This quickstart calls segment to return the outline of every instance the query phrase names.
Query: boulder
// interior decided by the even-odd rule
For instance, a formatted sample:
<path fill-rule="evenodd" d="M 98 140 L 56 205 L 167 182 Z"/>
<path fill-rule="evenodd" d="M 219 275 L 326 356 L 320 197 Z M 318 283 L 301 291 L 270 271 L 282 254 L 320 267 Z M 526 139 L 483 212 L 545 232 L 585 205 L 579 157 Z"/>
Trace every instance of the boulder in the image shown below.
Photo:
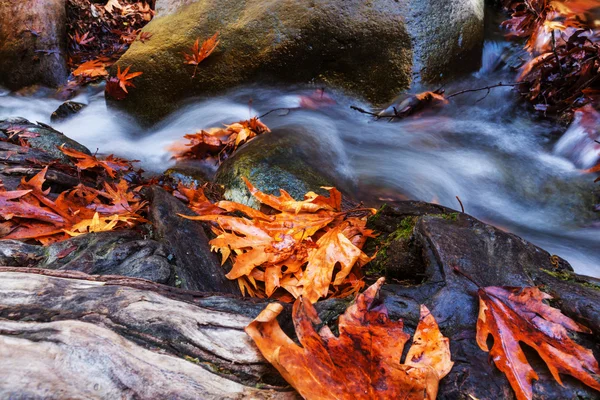
<path fill-rule="evenodd" d="M 476 398 L 481 399 L 513 399 L 514 394 L 506 378 L 489 360 L 489 354 L 479 349 L 475 340 L 475 331 L 478 314 L 477 286 L 537 286 L 553 297 L 552 304 L 568 316 L 592 329 L 593 335 L 577 335 L 577 340 L 589 348 L 598 350 L 600 331 L 600 281 L 575 274 L 567 262 L 518 237 L 481 222 L 470 216 L 439 206 L 418 202 L 399 202 L 392 206 L 385 206 L 369 222 L 369 226 L 382 234 L 366 245 L 377 244 L 380 270 L 375 272 L 391 275 L 383 289 L 383 300 L 392 318 L 403 318 L 409 329 L 414 329 L 419 319 L 419 304 L 425 304 L 436 318 L 444 335 L 449 337 L 454 368 L 440 383 L 438 399 Z M 534 399 L 597 398 L 597 392 L 566 376 L 563 387 L 554 380 L 541 360 L 533 353 L 526 351 L 527 358 L 540 376 L 534 383 Z M 461 270 L 461 274 L 455 273 L 455 268 Z"/>
<path fill-rule="evenodd" d="M 12 90 L 38 83 L 52 87 L 57 87 L 64 83 L 69 73 L 66 64 L 66 9 L 64 0 L 21 0 L 17 1 L 0 1 L 0 8 L 0 72 L 0 84 Z"/>
<path fill-rule="evenodd" d="M 258 208 L 259 204 L 250 194 L 242 178 L 247 178 L 252 184 L 265 193 L 279 195 L 279 189 L 284 189 L 293 197 L 299 200 L 303 199 L 304 194 L 310 191 L 328 193 L 320 187 L 334 186 L 346 193 L 351 192 L 349 183 L 334 179 L 344 167 L 344 161 L 324 138 L 320 138 L 302 129 L 292 128 L 280 128 L 256 138 L 242 147 L 220 166 L 215 177 L 215 183 L 224 187 L 224 195 L 226 199 Z"/>
<path fill-rule="evenodd" d="M 178 0 L 159 0 L 156 4 L 158 16 L 143 29 L 153 34 L 152 39 L 144 43 L 135 42 L 113 68 L 131 66 L 131 71 L 144 71 L 125 100 L 111 103 L 129 112 L 146 124 L 154 123 L 177 108 L 179 101 L 192 96 L 211 95 L 242 85 L 253 83 L 319 83 L 338 87 L 375 103 L 383 103 L 409 86 L 415 77 L 431 82 L 473 70 L 479 65 L 483 38 L 483 0 L 464 0 L 448 2 L 443 0 L 378 0 L 367 2 L 360 0 L 286 0 L 276 1 L 250 0 L 199 0 L 194 2 Z M 194 67 L 184 64 L 183 52 L 188 52 L 196 39 L 205 40 L 215 33 L 219 32 L 220 43 L 210 57 L 201 62 L 193 78 Z"/>

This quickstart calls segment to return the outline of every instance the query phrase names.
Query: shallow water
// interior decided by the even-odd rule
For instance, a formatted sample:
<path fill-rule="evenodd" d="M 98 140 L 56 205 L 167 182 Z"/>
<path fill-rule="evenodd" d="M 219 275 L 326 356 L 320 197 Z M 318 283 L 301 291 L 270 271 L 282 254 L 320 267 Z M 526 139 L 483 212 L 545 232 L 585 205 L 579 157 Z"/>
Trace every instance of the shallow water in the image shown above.
<path fill-rule="evenodd" d="M 368 109 L 368 105 L 340 93 L 328 92 L 336 101 L 335 105 L 314 110 L 298 109 L 302 96 L 310 95 L 315 88 L 266 88 L 255 87 L 237 90 L 220 97 L 190 102 L 152 129 L 142 129 L 125 116 L 107 110 L 101 93 L 80 97 L 90 105 L 70 120 L 52 126 L 93 150 L 139 160 L 145 170 L 159 173 L 173 164 L 166 148 L 185 134 L 258 115 L 275 108 L 286 107 L 294 110 L 271 113 L 262 120 L 272 129 L 300 125 L 317 137 L 322 146 L 339 160 L 337 173 L 341 180 L 350 180 L 358 185 L 358 198 L 382 202 L 407 198 L 434 202 L 460 210 L 456 195 L 462 201 L 466 212 L 482 220 L 519 235 L 568 260 L 579 273 L 600 277 L 600 229 L 593 208 L 594 177 L 577 169 L 581 161 L 553 148 L 562 129 L 548 121 L 540 120 L 526 111 L 510 88 L 495 88 L 484 99 L 485 91 L 454 97 L 450 104 L 422 115 L 397 122 L 378 121 L 350 109 L 351 104 Z M 61 102 L 52 99 L 23 97 L 5 94 L 0 96 L 0 118 L 18 116 L 50 124 L 50 115 Z M 501 81 L 511 81 L 512 74 L 498 70 L 498 54 L 502 49 L 502 43 L 487 43 L 482 70 L 465 80 L 446 87 L 447 94 L 465 88 L 483 87 Z M 252 98 L 253 109 L 247 105 Z"/>

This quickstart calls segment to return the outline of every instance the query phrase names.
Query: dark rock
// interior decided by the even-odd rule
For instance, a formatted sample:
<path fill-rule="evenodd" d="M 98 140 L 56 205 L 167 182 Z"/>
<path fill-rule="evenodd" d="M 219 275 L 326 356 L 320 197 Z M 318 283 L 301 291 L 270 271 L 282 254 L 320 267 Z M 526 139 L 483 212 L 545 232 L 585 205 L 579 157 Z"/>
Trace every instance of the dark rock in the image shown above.
<path fill-rule="evenodd" d="M 85 104 L 72 101 L 66 101 L 57 108 L 51 115 L 51 122 L 58 122 L 63 121 L 78 113 L 82 109 L 86 106 Z"/>
<path fill-rule="evenodd" d="M 66 65 L 66 9 L 64 0 L 21 0 L 17 1 L 0 1 L 0 68 L 0 84 L 14 90 L 37 83 L 56 88 L 65 82 L 69 72 Z"/>
<path fill-rule="evenodd" d="M 24 267 L 33 267 L 56 270 L 68 270 L 79 271 L 95 275 L 119 275 L 140 278 L 160 283 L 166 283 L 170 281 L 172 267 L 167 259 L 168 255 L 163 245 L 151 240 L 144 240 L 138 233 L 130 231 L 119 231 L 117 232 L 105 232 L 82 235 L 45 247 L 26 244 L 13 240 L 0 241 L 0 265 Z"/>
<path fill-rule="evenodd" d="M 351 192 L 349 183 L 334 179 L 335 172 L 342 163 L 332 152 L 325 149 L 316 137 L 301 129 L 290 129 L 282 128 L 267 134 L 263 134 L 242 147 L 229 159 L 224 162 L 218 170 L 215 179 L 216 183 L 224 186 L 226 199 L 249 205 L 258 209 L 258 203 L 250 194 L 241 177 L 246 177 L 252 184 L 265 193 L 279 195 L 279 189 L 284 189 L 293 197 L 301 200 L 306 192 L 313 191 L 327 194 L 321 187 L 326 186 L 335 186 L 344 193 Z"/>
<path fill-rule="evenodd" d="M 152 187 L 150 194 L 151 201 L 150 218 L 154 226 L 154 234 L 157 240 L 163 243 L 175 259 L 175 272 L 182 288 L 192 290 L 208 292 L 217 292 L 235 294 L 240 294 L 239 289 L 236 282 L 228 280 L 225 276 L 227 271 L 221 266 L 218 256 L 211 252 L 208 242 L 208 238 L 201 223 L 183 218 L 177 214 L 196 215 L 177 199 L 159 187 Z"/>
<path fill-rule="evenodd" d="M 42 123 L 34 124 L 22 118 L 10 118 L 12 119 L 0 120 L 0 135 L 7 137 L 7 130 L 16 130 L 20 132 L 14 135 L 17 139 L 20 135 L 28 134 L 24 136 L 31 148 L 41 150 L 45 152 L 51 157 L 64 163 L 70 163 L 70 159 L 57 148 L 63 145 L 66 147 L 88 154 L 92 154 L 86 147 L 71 139 L 47 125 Z"/>
<path fill-rule="evenodd" d="M 600 289 L 596 280 L 574 274 L 569 264 L 513 234 L 509 234 L 466 215 L 443 207 L 415 202 L 399 202 L 396 207 L 384 207 L 368 224 L 381 230 L 383 238 L 388 238 L 400 229 L 407 233 L 401 238 L 413 244 L 415 250 L 407 254 L 401 251 L 395 254 L 388 254 L 388 259 L 400 264 L 409 263 L 419 270 L 420 280 L 412 280 L 412 284 L 394 284 L 383 286 L 384 301 L 393 318 L 404 318 L 409 330 L 415 328 L 419 317 L 419 304 L 425 304 L 436 318 L 444 335 L 450 338 L 452 358 L 455 362 L 454 369 L 440 382 L 439 399 L 475 398 L 482 399 L 515 398 L 506 377 L 489 361 L 489 354 L 480 350 L 475 341 L 475 330 L 478 313 L 477 286 L 464 276 L 469 276 L 481 286 L 541 286 L 544 291 L 554 296 L 553 306 L 558 307 L 567 315 L 591 328 L 595 335 L 578 335 L 578 340 L 587 347 L 598 350 L 597 339 L 600 335 Z M 534 353 L 526 351 L 526 355 L 541 378 L 534 383 L 534 399 L 597 398 L 597 393 L 574 379 L 565 379 L 565 386 L 560 386 L 550 375 L 547 369 Z M 410 229 L 404 228 L 407 220 L 412 222 Z M 387 252 L 393 252 L 395 248 L 389 245 Z M 458 268 L 464 275 L 455 273 L 454 268 Z M 408 276 L 410 282 L 411 272 L 405 271 Z"/>
<path fill-rule="evenodd" d="M 123 101 L 113 102 L 114 106 L 127 110 L 144 123 L 154 123 L 177 108 L 178 102 L 191 96 L 216 94 L 238 86 L 261 81 L 265 82 L 306 83 L 319 82 L 341 88 L 378 104 L 387 101 L 410 85 L 414 77 L 435 81 L 475 69 L 479 66 L 484 30 L 483 0 L 446 1 L 442 0 L 375 0 L 367 2 L 360 0 L 323 0 L 308 2 L 292 0 L 265 2 L 261 0 L 211 2 L 180 0 L 159 0 L 156 5 L 159 15 L 143 29 L 153 34 L 153 40 L 144 43 L 134 42 L 117 64 L 122 67 L 131 66 L 134 71 L 144 70 L 144 75 L 136 81 L 136 88 Z M 181 62 L 181 52 L 189 49 L 197 38 L 205 39 L 220 32 L 220 43 L 211 56 L 202 63 L 201 72 L 191 79 L 193 69 Z"/>

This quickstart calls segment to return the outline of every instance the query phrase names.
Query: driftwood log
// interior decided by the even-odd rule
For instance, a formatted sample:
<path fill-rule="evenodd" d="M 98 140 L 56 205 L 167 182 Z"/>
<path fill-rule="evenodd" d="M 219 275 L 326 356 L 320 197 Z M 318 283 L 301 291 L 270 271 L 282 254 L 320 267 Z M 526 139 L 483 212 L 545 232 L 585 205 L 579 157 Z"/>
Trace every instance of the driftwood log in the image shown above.
<path fill-rule="evenodd" d="M 296 397 L 263 358 L 244 331 L 245 326 L 263 309 L 264 303 L 190 292 L 138 279 L 113 276 L 92 276 L 77 272 L 5 267 L 0 267 L 0 398 L 44 398 L 229 399 L 290 399 Z"/>

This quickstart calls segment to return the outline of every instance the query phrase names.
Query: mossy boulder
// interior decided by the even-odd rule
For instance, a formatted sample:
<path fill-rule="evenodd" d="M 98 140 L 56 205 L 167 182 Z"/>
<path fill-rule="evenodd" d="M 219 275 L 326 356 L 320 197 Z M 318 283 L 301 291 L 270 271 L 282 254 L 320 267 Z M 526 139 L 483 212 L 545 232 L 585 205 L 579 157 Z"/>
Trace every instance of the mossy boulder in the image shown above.
<path fill-rule="evenodd" d="M 239 202 L 256 208 L 260 205 L 250 194 L 242 178 L 248 178 L 252 184 L 265 193 L 279 195 L 279 189 L 284 189 L 293 197 L 299 200 L 303 199 L 304 194 L 310 191 L 327 194 L 321 187 L 334 186 L 343 192 L 351 192 L 350 188 L 351 184 L 339 178 L 341 171 L 344 167 L 344 160 L 331 149 L 327 148 L 328 144 L 305 130 L 294 128 L 282 128 L 260 136 L 242 147 L 229 159 L 219 167 L 214 182 L 224 187 L 224 197 L 229 200 Z"/>
<path fill-rule="evenodd" d="M 112 104 L 129 112 L 146 124 L 154 123 L 177 108 L 179 102 L 188 97 L 213 95 L 240 85 L 259 82 L 268 84 L 281 83 L 319 83 L 338 87 L 375 103 L 383 103 L 410 85 L 415 76 L 437 78 L 459 72 L 464 73 L 478 65 L 483 37 L 483 0 L 446 2 L 430 0 L 424 2 L 420 0 L 343 0 L 281 0 L 275 1 L 253 0 L 200 0 L 194 1 L 157 1 L 158 16 L 145 27 L 144 31 L 154 34 L 146 43 L 135 42 L 113 68 L 131 66 L 131 71 L 143 71 L 126 99 Z M 183 52 L 189 51 L 196 38 L 206 39 L 219 31 L 220 43 L 214 52 L 199 65 L 196 76 L 192 77 L 195 67 L 184 64 Z M 459 66 L 453 72 L 445 66 Z"/>

